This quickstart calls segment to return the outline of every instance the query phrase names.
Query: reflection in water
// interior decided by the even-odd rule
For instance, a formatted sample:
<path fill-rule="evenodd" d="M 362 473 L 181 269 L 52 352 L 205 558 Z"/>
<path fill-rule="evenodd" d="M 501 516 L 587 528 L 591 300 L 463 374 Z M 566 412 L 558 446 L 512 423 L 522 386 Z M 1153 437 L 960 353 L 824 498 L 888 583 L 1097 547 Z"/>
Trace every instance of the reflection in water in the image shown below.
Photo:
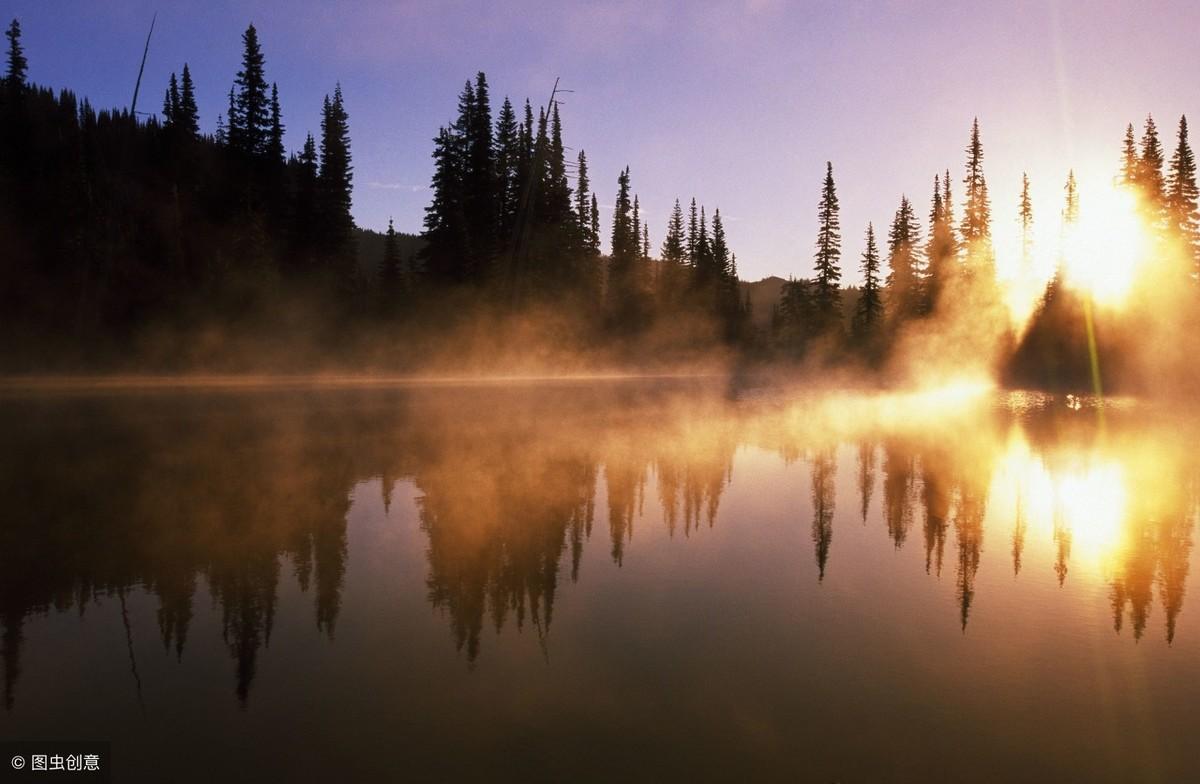
<path fill-rule="evenodd" d="M 622 565 L 652 497 L 670 536 L 690 537 L 718 525 L 721 496 L 734 477 L 735 456 L 742 445 L 768 451 L 790 465 L 806 455 L 811 502 L 810 530 L 817 582 L 830 575 L 840 456 L 853 455 L 860 516 L 867 523 L 877 480 L 882 484 L 877 514 L 895 550 L 902 550 L 910 536 L 923 536 L 924 572 L 940 580 L 950 533 L 959 624 L 965 632 L 977 595 L 987 524 L 1011 526 L 1011 568 L 1022 579 L 1031 546 L 1049 552 L 1058 585 L 1079 579 L 1107 587 L 1115 629 L 1143 638 L 1157 593 L 1170 643 L 1183 605 L 1196 513 L 1196 463 L 1177 424 L 1162 428 L 1111 412 L 1103 434 L 1088 413 L 1036 406 L 1019 414 L 983 402 L 905 416 L 894 401 L 873 408 L 870 398 L 850 408 L 765 400 L 731 402 L 710 391 L 570 388 L 531 393 L 528 389 L 416 393 L 197 395 L 8 401 L 1 422 L 0 484 L 11 514 L 0 530 L 0 596 L 4 706 L 13 709 L 22 663 L 23 627 L 32 614 L 85 612 L 91 602 L 142 587 L 157 600 L 158 632 L 165 650 L 183 659 L 198 596 L 208 593 L 219 612 L 221 634 L 233 665 L 235 694 L 244 704 L 253 686 L 260 651 L 271 642 L 282 576 L 287 571 L 310 599 L 315 633 L 334 639 L 348 566 L 347 518 L 355 485 L 379 477 L 385 513 L 392 514 L 397 482 L 411 482 L 426 548 L 428 602 L 443 612 L 468 663 L 477 661 L 483 629 L 531 626 L 545 648 L 561 580 L 580 581 L 583 552 L 593 535 L 598 499 L 607 505 L 607 547 L 614 564 Z"/>

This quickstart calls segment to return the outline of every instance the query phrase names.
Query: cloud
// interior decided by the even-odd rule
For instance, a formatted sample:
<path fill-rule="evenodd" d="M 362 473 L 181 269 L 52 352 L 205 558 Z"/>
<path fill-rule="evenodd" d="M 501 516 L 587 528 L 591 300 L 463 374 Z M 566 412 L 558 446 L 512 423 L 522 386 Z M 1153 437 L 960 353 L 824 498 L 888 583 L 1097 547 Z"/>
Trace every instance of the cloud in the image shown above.
<path fill-rule="evenodd" d="M 429 190 L 429 185 L 413 185 L 396 182 L 388 182 L 372 181 L 365 184 L 368 188 L 384 190 L 401 190 L 414 193 Z"/>

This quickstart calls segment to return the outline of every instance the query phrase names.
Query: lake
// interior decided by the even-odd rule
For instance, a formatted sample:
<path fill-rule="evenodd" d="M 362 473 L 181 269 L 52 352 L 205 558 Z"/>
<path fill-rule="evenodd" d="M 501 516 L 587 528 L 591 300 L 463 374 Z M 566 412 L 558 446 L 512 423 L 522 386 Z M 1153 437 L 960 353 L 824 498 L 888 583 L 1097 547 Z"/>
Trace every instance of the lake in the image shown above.
<path fill-rule="evenodd" d="M 719 380 L 612 380 L 401 387 L 10 391 L 0 398 L 0 480 L 7 509 L 0 524 L 1 740 L 110 740 L 115 781 L 677 781 L 1200 781 L 1200 609 L 1186 602 L 1200 487 L 1200 417 L 1145 402 L 988 391 L 965 384 L 913 393 L 791 391 L 737 388 Z"/>

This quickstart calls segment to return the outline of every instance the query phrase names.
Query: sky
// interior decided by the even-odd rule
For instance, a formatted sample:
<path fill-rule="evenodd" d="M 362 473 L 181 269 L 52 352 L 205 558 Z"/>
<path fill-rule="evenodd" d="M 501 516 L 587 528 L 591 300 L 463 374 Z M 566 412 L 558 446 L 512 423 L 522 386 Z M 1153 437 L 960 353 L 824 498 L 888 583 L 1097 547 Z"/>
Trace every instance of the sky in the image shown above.
<path fill-rule="evenodd" d="M 1154 114 L 1169 155 L 1181 113 L 1200 117 L 1200 2 L 843 0 L 839 2 L 593 0 L 589 2 L 292 2 L 3 0 L 0 15 L 20 18 L 32 82 L 73 89 L 99 107 L 129 106 L 150 18 L 157 13 L 138 109 L 158 111 L 169 74 L 188 62 L 197 88 L 203 130 L 212 132 L 240 63 L 242 31 L 252 22 L 260 33 L 268 80 L 278 83 L 290 150 L 299 149 L 307 132 L 318 136 L 321 100 L 340 81 L 350 119 L 354 173 L 353 215 L 360 226 L 418 232 L 430 194 L 432 136 L 453 117 L 463 82 L 485 70 L 496 110 L 504 96 L 545 104 L 556 77 L 570 90 L 561 108 L 566 146 L 586 150 L 606 236 L 619 171 L 628 164 L 656 250 L 675 198 L 720 208 L 743 279 L 811 275 L 817 204 L 826 161 L 832 161 L 841 206 L 844 282 L 855 283 L 867 222 L 884 234 L 903 193 L 927 216 L 934 173 L 950 168 L 959 215 L 966 144 L 972 119 L 979 117 L 998 248 L 1011 247 L 1022 171 L 1029 172 L 1039 237 L 1056 231 L 1067 169 L 1078 173 L 1086 212 L 1089 189 L 1105 187 L 1117 169 L 1124 126 Z"/>

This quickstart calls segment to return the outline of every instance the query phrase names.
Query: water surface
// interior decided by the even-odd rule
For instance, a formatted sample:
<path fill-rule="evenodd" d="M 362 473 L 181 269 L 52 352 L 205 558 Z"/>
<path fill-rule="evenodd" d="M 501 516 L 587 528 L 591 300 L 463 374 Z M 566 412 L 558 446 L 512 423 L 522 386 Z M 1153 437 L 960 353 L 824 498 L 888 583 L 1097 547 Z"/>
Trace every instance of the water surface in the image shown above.
<path fill-rule="evenodd" d="M 118 781 L 399 780 L 1179 781 L 1200 779 L 1200 612 L 1185 602 L 1197 512 L 1198 418 L 1131 401 L 1103 405 L 1028 394 L 979 395 L 958 388 L 911 395 L 735 393 L 715 383 L 621 381 L 461 388 L 102 392 L 0 398 L 0 480 L 6 509 L 0 524 L 0 623 L 3 633 L 0 739 L 110 739 Z"/>

